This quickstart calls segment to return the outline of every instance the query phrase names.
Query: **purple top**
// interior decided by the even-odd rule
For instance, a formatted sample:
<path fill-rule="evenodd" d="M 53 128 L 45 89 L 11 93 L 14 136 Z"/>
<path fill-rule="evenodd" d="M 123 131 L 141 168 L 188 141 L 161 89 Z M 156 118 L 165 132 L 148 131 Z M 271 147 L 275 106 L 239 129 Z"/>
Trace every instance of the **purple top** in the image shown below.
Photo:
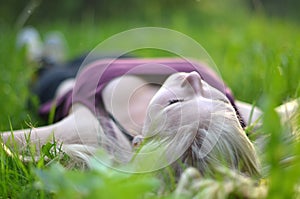
<path fill-rule="evenodd" d="M 117 59 L 113 60 L 109 59 L 96 61 L 85 67 L 80 71 L 78 76 L 77 76 L 75 85 L 72 91 L 69 92 L 55 101 L 55 121 L 59 120 L 67 116 L 73 103 L 81 103 L 91 110 L 97 117 L 106 117 L 107 115 L 102 99 L 102 91 L 106 84 L 113 79 L 125 75 L 170 75 L 177 72 L 190 72 L 195 71 L 199 73 L 203 80 L 226 95 L 237 112 L 237 114 L 243 127 L 245 126 L 238 112 L 234 103 L 234 98 L 231 91 L 224 83 L 218 75 L 210 68 L 200 63 L 193 60 L 188 60 L 176 58 L 155 58 L 151 59 L 128 58 L 124 59 Z M 41 106 L 40 110 L 40 114 L 47 117 L 54 103 L 49 102 Z"/>

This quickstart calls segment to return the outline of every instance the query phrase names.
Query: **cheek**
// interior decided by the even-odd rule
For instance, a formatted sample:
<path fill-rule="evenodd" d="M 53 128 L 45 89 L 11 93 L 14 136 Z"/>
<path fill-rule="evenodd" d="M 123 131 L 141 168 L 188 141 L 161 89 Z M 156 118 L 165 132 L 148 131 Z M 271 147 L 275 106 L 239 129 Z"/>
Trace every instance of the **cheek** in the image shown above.
<path fill-rule="evenodd" d="M 145 138 L 154 136 L 156 134 L 160 131 L 161 131 L 161 124 L 163 119 L 161 118 L 164 118 L 160 110 L 164 109 L 163 108 L 162 106 L 156 103 L 151 103 L 148 108 L 147 111 L 146 117 L 142 131 L 142 133 Z"/>
<path fill-rule="evenodd" d="M 162 106 L 166 106 L 168 104 L 169 100 L 176 99 L 180 99 L 189 100 L 197 97 L 194 91 L 189 84 L 184 85 L 186 86 L 170 85 L 161 87 L 158 91 L 153 97 L 150 103 L 151 104 L 157 104 Z"/>
<path fill-rule="evenodd" d="M 159 106 L 163 106 L 166 105 L 167 99 L 168 101 L 168 96 L 169 94 L 165 88 L 160 88 L 152 98 L 149 104 L 149 107 L 159 105 Z"/>

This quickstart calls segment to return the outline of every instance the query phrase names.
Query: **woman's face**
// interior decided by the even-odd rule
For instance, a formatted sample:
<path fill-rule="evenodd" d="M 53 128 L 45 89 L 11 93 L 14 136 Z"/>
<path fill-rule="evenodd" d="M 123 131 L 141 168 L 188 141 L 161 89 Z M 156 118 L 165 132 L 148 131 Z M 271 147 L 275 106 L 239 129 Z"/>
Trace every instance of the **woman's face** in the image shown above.
<path fill-rule="evenodd" d="M 148 107 L 146 119 L 142 133 L 144 138 L 150 138 L 141 149 L 140 154 L 141 159 L 137 158 L 139 164 L 147 161 L 146 167 L 142 169 L 153 169 L 162 168 L 173 163 L 181 157 L 184 164 L 195 166 L 203 172 L 214 168 L 209 164 L 222 165 L 227 163 L 231 167 L 237 169 L 242 165 L 241 170 L 254 174 L 258 172 L 257 167 L 257 161 L 255 157 L 255 150 L 242 129 L 236 116 L 234 109 L 225 95 L 209 85 L 200 78 L 199 74 L 195 72 L 189 73 L 177 73 L 170 76 L 155 95 L 152 99 Z M 136 143 L 142 142 L 140 138 Z"/>
<path fill-rule="evenodd" d="M 146 137 L 152 136 L 158 133 L 164 133 L 168 134 L 173 132 L 183 126 L 190 125 L 196 125 L 196 128 L 207 128 L 213 119 L 213 113 L 216 111 L 234 111 L 230 103 L 225 95 L 202 80 L 200 76 L 197 72 L 192 72 L 190 73 L 175 73 L 168 78 L 152 99 L 149 105 L 143 131 L 143 135 Z"/>

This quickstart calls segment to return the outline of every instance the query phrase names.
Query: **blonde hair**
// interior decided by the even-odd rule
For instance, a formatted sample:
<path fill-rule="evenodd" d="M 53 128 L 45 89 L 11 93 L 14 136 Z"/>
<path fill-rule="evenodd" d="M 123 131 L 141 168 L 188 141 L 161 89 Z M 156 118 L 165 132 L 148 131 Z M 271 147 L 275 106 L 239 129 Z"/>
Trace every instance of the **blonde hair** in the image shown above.
<path fill-rule="evenodd" d="M 288 133 L 289 132 L 298 140 L 299 140 L 300 132 L 300 108 L 299 104 L 300 102 L 300 98 L 299 98 L 287 102 L 283 104 L 275 109 L 279 115 L 281 120 L 282 124 L 287 126 L 289 129 Z"/>
<path fill-rule="evenodd" d="M 153 163 L 153 159 L 145 160 L 146 156 L 138 156 L 154 148 L 159 148 L 165 151 L 159 151 L 153 156 L 159 161 L 164 161 L 163 156 L 169 157 L 181 153 L 181 157 L 171 165 L 179 176 L 186 167 L 192 166 L 198 169 L 202 175 L 214 176 L 215 170 L 221 166 L 225 166 L 248 176 L 255 176 L 260 175 L 260 162 L 254 146 L 248 138 L 245 132 L 241 126 L 234 111 L 225 111 L 220 109 L 214 111 L 213 116 L 206 128 L 199 128 L 196 134 L 191 134 L 191 128 L 175 136 L 170 136 L 162 134 L 158 134 L 152 138 L 145 141 L 135 156 L 126 152 L 122 154 L 122 150 L 118 150 L 119 156 L 125 157 L 124 162 L 133 157 L 132 161 L 134 166 L 137 163 L 144 162 L 146 166 L 149 162 Z M 300 113 L 299 100 L 292 103 L 288 103 L 281 106 L 276 109 L 283 121 L 291 123 L 291 132 L 298 140 L 300 133 L 299 129 Z M 76 157 L 87 162 L 91 156 L 90 150 L 96 151 L 96 148 L 89 148 L 89 151 L 85 146 L 75 145 L 67 145 L 63 147 L 71 157 Z M 109 148 L 109 146 L 116 144 L 117 140 L 104 136 L 103 143 L 106 147 L 101 146 L 101 148 Z M 192 140 L 192 144 L 188 147 L 184 145 Z M 118 142 L 116 146 L 120 146 L 123 144 Z M 168 165 L 161 164 L 161 168 Z M 185 147 L 185 151 L 180 151 Z M 101 136 L 105 135 L 102 131 Z M 288 109 L 283 109 L 283 107 Z"/>
<path fill-rule="evenodd" d="M 204 121 L 205 126 L 199 128 L 199 124 L 192 121 L 189 127 L 187 126 L 182 131 L 178 131 L 174 134 L 162 132 L 157 134 L 142 146 L 140 152 L 142 155 L 137 154 L 137 158 L 133 161 L 137 164 L 143 164 L 144 168 L 138 168 L 146 171 L 147 170 L 168 166 L 167 163 L 171 163 L 177 174 L 180 175 L 186 167 L 192 166 L 197 168 L 204 175 L 214 176 L 214 169 L 220 166 L 225 166 L 250 176 L 258 176 L 260 168 L 258 158 L 254 147 L 246 135 L 245 131 L 242 128 L 233 109 L 230 104 L 226 104 L 221 102 L 215 109 L 212 114 L 212 117 Z M 152 160 L 146 160 L 147 156 L 142 154 L 153 153 Z M 197 128 L 194 134 L 193 132 L 196 126 Z M 224 111 L 224 109 L 229 109 L 230 111 Z M 152 166 L 149 163 L 157 165 Z M 152 152 L 156 150 L 156 154 Z M 219 109 L 221 105 L 223 108 Z"/>
<path fill-rule="evenodd" d="M 191 166 L 198 168 L 202 175 L 214 175 L 214 171 L 216 167 L 223 166 L 242 172 L 250 176 L 259 175 L 259 161 L 254 147 L 246 135 L 239 123 L 234 112 L 228 112 L 224 115 L 223 111 L 219 111 L 214 113 L 214 121 L 210 123 L 210 127 L 208 130 L 204 129 L 199 130 L 189 150 L 183 155 L 182 160 L 187 163 L 192 162 Z M 198 154 L 205 153 L 207 156 L 202 157 Z M 216 143 L 212 148 L 211 145 L 215 143 Z"/>

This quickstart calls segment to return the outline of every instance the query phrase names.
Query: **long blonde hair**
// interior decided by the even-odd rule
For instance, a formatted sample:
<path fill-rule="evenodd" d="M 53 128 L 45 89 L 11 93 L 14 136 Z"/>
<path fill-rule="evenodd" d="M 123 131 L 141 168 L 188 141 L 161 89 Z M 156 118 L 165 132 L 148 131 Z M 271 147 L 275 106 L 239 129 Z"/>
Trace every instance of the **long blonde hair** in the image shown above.
<path fill-rule="evenodd" d="M 123 154 L 127 160 L 131 158 L 134 164 L 144 162 L 144 166 L 150 162 L 153 163 L 153 159 L 145 160 L 148 157 L 138 154 L 142 154 L 154 148 L 159 148 L 166 151 L 158 151 L 154 154 L 154 158 L 159 161 L 163 161 L 162 156 L 171 156 L 176 153 L 180 153 L 182 154 L 172 165 L 176 172 L 180 175 L 187 166 L 194 166 L 200 171 L 202 175 L 208 175 L 213 176 L 216 168 L 221 165 L 240 172 L 250 176 L 256 176 L 260 174 L 260 162 L 254 146 L 248 138 L 245 132 L 241 126 L 234 111 L 225 111 L 214 111 L 213 121 L 210 122 L 208 130 L 200 127 L 195 135 L 191 134 L 192 124 L 190 129 L 188 129 L 174 137 L 165 136 L 159 137 L 159 134 L 148 140 L 145 140 L 144 143 L 135 155 L 127 153 Z M 291 130 L 296 139 L 299 139 L 300 131 L 299 119 L 300 117 L 299 99 L 280 106 L 276 109 L 283 121 L 284 122 L 291 122 Z M 90 151 L 96 151 L 96 148 L 89 149 L 84 146 L 76 145 L 66 145 L 64 148 L 68 154 L 88 162 L 91 156 Z M 192 144 L 184 151 L 180 151 L 186 142 L 190 142 L 192 139 Z M 117 140 L 112 140 L 108 137 L 105 139 L 110 145 Z M 162 164 L 156 168 L 161 168 L 164 166 L 169 166 L 162 163 Z M 144 170 L 152 168 L 143 168 Z M 212 143 L 215 146 L 211 147 Z"/>
<path fill-rule="evenodd" d="M 203 175 L 214 176 L 214 169 L 221 165 L 236 170 L 249 176 L 258 176 L 260 171 L 259 161 L 254 147 L 246 135 L 237 118 L 235 111 L 231 105 L 220 102 L 213 112 L 213 116 L 207 120 L 209 121 L 204 128 L 199 126 L 199 123 L 191 121 L 190 125 L 185 125 L 182 130 L 176 131 L 175 135 L 171 133 L 167 133 L 163 130 L 151 138 L 148 138 L 143 145 L 133 161 L 135 166 L 138 165 L 137 171 L 146 171 L 155 170 L 166 166 L 171 165 L 179 176 L 186 167 L 192 166 L 198 168 Z M 224 109 L 229 109 L 232 111 L 224 111 Z M 220 110 L 220 106 L 225 107 Z"/>
<path fill-rule="evenodd" d="M 218 111 L 214 115 L 214 121 L 210 125 L 210 129 L 199 129 L 194 141 L 189 149 L 181 158 L 183 162 L 195 167 L 198 168 L 202 175 L 211 175 L 213 176 L 215 168 L 219 166 L 227 166 L 227 167 L 241 172 L 250 176 L 259 175 L 259 161 L 254 146 L 247 137 L 245 132 L 240 125 L 234 112 L 226 112 L 226 113 Z M 207 155 L 203 157 L 199 155 L 203 153 Z M 212 147 L 210 145 L 214 143 L 217 143 Z M 203 141 L 203 137 L 205 137 L 205 141 Z"/>

